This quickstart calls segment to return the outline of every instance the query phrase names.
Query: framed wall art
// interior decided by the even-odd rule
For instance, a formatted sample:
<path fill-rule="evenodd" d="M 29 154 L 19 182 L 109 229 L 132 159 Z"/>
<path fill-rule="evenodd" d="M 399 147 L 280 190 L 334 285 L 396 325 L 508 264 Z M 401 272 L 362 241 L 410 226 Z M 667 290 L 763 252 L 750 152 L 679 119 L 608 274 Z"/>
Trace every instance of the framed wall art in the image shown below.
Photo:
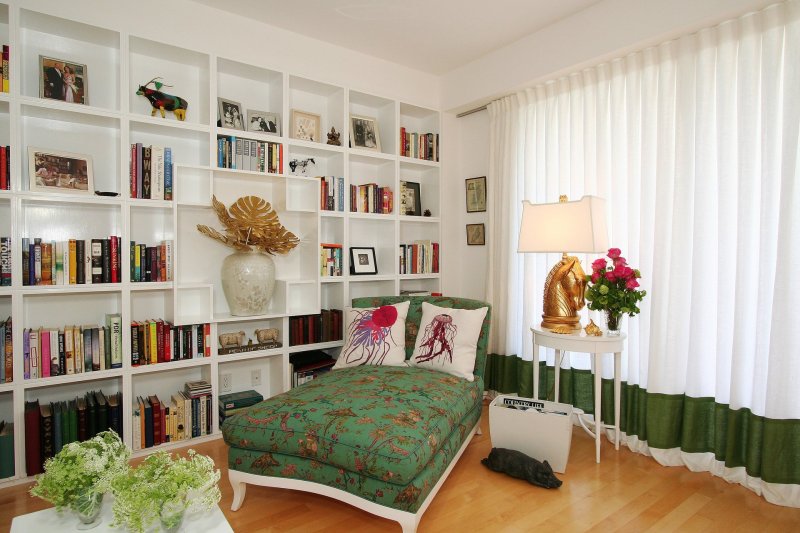
<path fill-rule="evenodd" d="M 466 184 L 466 209 L 468 213 L 475 212 L 486 212 L 486 177 L 469 178 L 465 180 Z"/>
<path fill-rule="evenodd" d="M 485 245 L 485 226 L 482 222 L 477 224 L 466 224 L 467 244 L 470 245 Z"/>
<path fill-rule="evenodd" d="M 244 130 L 244 116 L 241 103 L 218 97 L 218 111 L 220 119 L 220 127 L 239 130 Z"/>
<path fill-rule="evenodd" d="M 88 74 L 86 65 L 48 57 L 40 55 L 39 60 L 40 67 L 39 72 L 39 97 L 44 98 L 58 100 L 71 103 L 88 104 Z"/>
<path fill-rule="evenodd" d="M 88 155 L 29 147 L 29 187 L 31 191 L 42 191 L 85 194 L 93 194 L 92 158 Z"/>
<path fill-rule="evenodd" d="M 377 274 L 377 266 L 375 253 L 375 249 L 372 247 L 350 247 L 350 271 L 351 275 L 364 275 Z"/>
<path fill-rule="evenodd" d="M 280 115 L 276 113 L 273 113 L 262 111 L 253 110 L 247 109 L 247 130 L 253 132 L 274 133 L 280 136 L 281 132 Z"/>
<path fill-rule="evenodd" d="M 421 203 L 420 184 L 415 182 L 401 181 L 400 202 L 400 214 L 410 216 L 422 216 Z"/>
<path fill-rule="evenodd" d="M 294 109 L 291 110 L 291 137 L 295 139 L 316 142 L 320 142 L 320 125 L 321 119 L 320 115 L 315 114 Z"/>
<path fill-rule="evenodd" d="M 381 151 L 381 147 L 379 135 L 378 123 L 376 118 L 356 115 L 350 115 L 350 125 L 351 147 L 377 151 Z"/>

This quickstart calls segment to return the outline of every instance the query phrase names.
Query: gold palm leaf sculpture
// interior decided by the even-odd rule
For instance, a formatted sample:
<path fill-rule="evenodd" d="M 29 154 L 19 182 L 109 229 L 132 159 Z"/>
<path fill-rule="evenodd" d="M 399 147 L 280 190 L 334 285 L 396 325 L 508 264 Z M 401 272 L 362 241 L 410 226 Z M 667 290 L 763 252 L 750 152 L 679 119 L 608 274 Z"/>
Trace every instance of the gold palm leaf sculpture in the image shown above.
<path fill-rule="evenodd" d="M 257 250 L 270 255 L 278 254 L 282 255 L 287 253 L 297 246 L 299 239 L 281 224 L 277 214 L 272 208 L 271 204 L 262 198 L 255 196 L 240 197 L 228 210 L 223 203 L 212 196 L 212 206 L 224 228 L 224 233 L 205 225 L 198 224 L 197 229 L 202 233 L 236 250 L 243 252 Z"/>

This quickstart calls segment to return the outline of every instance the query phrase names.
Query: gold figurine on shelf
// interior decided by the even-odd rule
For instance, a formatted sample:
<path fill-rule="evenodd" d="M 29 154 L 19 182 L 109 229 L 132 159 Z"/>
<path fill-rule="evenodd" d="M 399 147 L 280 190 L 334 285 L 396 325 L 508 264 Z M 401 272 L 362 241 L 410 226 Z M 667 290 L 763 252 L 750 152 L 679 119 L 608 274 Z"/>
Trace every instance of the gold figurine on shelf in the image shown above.
<path fill-rule="evenodd" d="M 602 330 L 590 319 L 588 324 L 584 329 L 588 337 L 589 336 L 602 336 Z"/>
<path fill-rule="evenodd" d="M 558 334 L 568 335 L 574 333 L 573 327 L 566 325 L 556 325 L 548 329 L 552 332 Z"/>

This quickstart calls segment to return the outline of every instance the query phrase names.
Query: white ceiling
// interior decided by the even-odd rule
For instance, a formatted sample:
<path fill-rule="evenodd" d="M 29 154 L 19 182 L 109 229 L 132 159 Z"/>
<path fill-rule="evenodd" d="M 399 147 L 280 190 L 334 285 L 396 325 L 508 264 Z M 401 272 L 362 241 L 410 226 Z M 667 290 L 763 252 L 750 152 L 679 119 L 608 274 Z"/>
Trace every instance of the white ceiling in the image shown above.
<path fill-rule="evenodd" d="M 203 4 L 237 14 L 337 45 L 437 75 L 441 75 L 577 12 L 601 0 L 228 0 L 222 3 L 218 0 L 193 0 Z"/>

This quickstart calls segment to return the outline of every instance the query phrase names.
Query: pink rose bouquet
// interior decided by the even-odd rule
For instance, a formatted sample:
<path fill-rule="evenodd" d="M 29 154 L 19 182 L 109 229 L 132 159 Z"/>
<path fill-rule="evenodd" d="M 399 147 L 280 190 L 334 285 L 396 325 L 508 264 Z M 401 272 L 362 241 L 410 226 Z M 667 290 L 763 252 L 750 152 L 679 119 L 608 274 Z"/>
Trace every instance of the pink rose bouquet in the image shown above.
<path fill-rule="evenodd" d="M 621 256 L 621 251 L 617 248 L 610 248 L 607 257 L 610 261 L 605 258 L 598 259 L 592 263 L 592 273 L 586 277 L 587 284 L 586 295 L 589 309 L 604 311 L 617 316 L 624 314 L 633 316 L 640 312 L 637 304 L 646 296 L 646 291 L 636 288 L 640 286 L 638 280 L 641 276 L 639 270 L 628 266 L 625 258 Z"/>

